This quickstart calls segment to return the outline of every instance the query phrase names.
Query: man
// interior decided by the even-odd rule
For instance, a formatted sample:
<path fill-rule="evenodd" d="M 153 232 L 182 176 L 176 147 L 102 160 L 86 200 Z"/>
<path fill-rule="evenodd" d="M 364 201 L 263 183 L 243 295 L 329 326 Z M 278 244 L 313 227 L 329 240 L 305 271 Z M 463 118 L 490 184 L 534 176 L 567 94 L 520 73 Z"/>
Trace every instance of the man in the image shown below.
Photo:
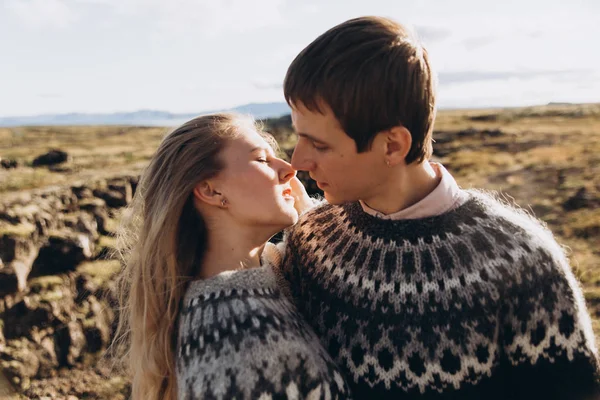
<path fill-rule="evenodd" d="M 591 325 L 581 291 L 560 247 L 542 223 L 480 191 L 462 190 L 441 164 L 430 163 L 435 107 L 435 83 L 427 52 L 403 26 L 387 18 L 367 17 L 346 21 L 321 35 L 299 54 L 289 68 L 284 85 L 285 96 L 292 109 L 292 118 L 299 140 L 291 161 L 294 168 L 307 171 L 324 193 L 327 202 L 307 212 L 287 234 L 287 248 L 283 271 L 297 305 L 347 376 L 357 399 L 589 399 L 598 397 L 598 360 Z"/>

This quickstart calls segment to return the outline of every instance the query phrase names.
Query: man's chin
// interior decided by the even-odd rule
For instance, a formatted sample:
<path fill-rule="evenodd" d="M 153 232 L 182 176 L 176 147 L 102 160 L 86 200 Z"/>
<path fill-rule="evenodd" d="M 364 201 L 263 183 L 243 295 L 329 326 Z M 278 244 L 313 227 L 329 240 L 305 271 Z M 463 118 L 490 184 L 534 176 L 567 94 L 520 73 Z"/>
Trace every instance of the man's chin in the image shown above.
<path fill-rule="evenodd" d="M 326 191 L 324 191 L 324 195 L 325 199 L 329 204 L 334 205 L 340 205 L 345 203 L 348 201 L 344 201 L 344 199 L 337 197 Z"/>

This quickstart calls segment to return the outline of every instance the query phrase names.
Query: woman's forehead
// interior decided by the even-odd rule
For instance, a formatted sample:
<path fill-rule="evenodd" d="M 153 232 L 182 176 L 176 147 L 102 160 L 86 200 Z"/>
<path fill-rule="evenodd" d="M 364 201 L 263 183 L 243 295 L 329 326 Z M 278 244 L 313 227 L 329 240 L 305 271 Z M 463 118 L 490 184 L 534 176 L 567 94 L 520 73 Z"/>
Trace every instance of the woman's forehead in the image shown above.
<path fill-rule="evenodd" d="M 241 151 L 250 152 L 257 150 L 262 149 L 269 151 L 271 150 L 271 146 L 269 144 L 256 130 L 250 129 L 245 129 L 237 136 L 231 141 L 230 146 L 233 150 Z"/>

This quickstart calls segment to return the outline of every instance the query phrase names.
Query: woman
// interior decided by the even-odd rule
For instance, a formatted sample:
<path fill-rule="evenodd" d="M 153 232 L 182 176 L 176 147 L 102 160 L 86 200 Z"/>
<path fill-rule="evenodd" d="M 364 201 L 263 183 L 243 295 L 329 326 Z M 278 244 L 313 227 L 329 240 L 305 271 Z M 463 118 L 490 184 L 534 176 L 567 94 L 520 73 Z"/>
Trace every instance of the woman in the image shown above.
<path fill-rule="evenodd" d="M 128 349 L 127 359 L 132 378 L 132 399 L 194 399 L 349 398 L 346 383 L 316 337 L 280 290 L 272 268 L 279 260 L 279 252 L 268 241 L 274 234 L 297 221 L 296 196 L 299 202 L 306 201 L 306 192 L 292 193 L 292 183 L 301 187 L 290 165 L 274 155 L 272 138 L 257 130 L 253 120 L 233 114 L 216 114 L 196 118 L 179 127 L 164 139 L 141 179 L 118 241 L 127 265 L 120 280 L 122 313 L 117 337 L 126 336 Z"/>

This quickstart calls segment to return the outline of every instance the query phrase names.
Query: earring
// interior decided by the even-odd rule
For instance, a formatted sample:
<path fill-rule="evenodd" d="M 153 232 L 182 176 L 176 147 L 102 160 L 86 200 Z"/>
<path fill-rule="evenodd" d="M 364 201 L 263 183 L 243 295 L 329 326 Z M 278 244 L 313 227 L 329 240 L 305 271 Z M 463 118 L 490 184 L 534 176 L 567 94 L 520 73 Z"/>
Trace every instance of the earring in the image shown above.
<path fill-rule="evenodd" d="M 227 202 L 227 201 L 224 197 L 221 201 L 221 205 L 224 207 L 226 206 Z"/>
<path fill-rule="evenodd" d="M 390 161 L 388 160 L 386 160 L 386 164 L 389 168 L 391 166 L 390 163 Z"/>

